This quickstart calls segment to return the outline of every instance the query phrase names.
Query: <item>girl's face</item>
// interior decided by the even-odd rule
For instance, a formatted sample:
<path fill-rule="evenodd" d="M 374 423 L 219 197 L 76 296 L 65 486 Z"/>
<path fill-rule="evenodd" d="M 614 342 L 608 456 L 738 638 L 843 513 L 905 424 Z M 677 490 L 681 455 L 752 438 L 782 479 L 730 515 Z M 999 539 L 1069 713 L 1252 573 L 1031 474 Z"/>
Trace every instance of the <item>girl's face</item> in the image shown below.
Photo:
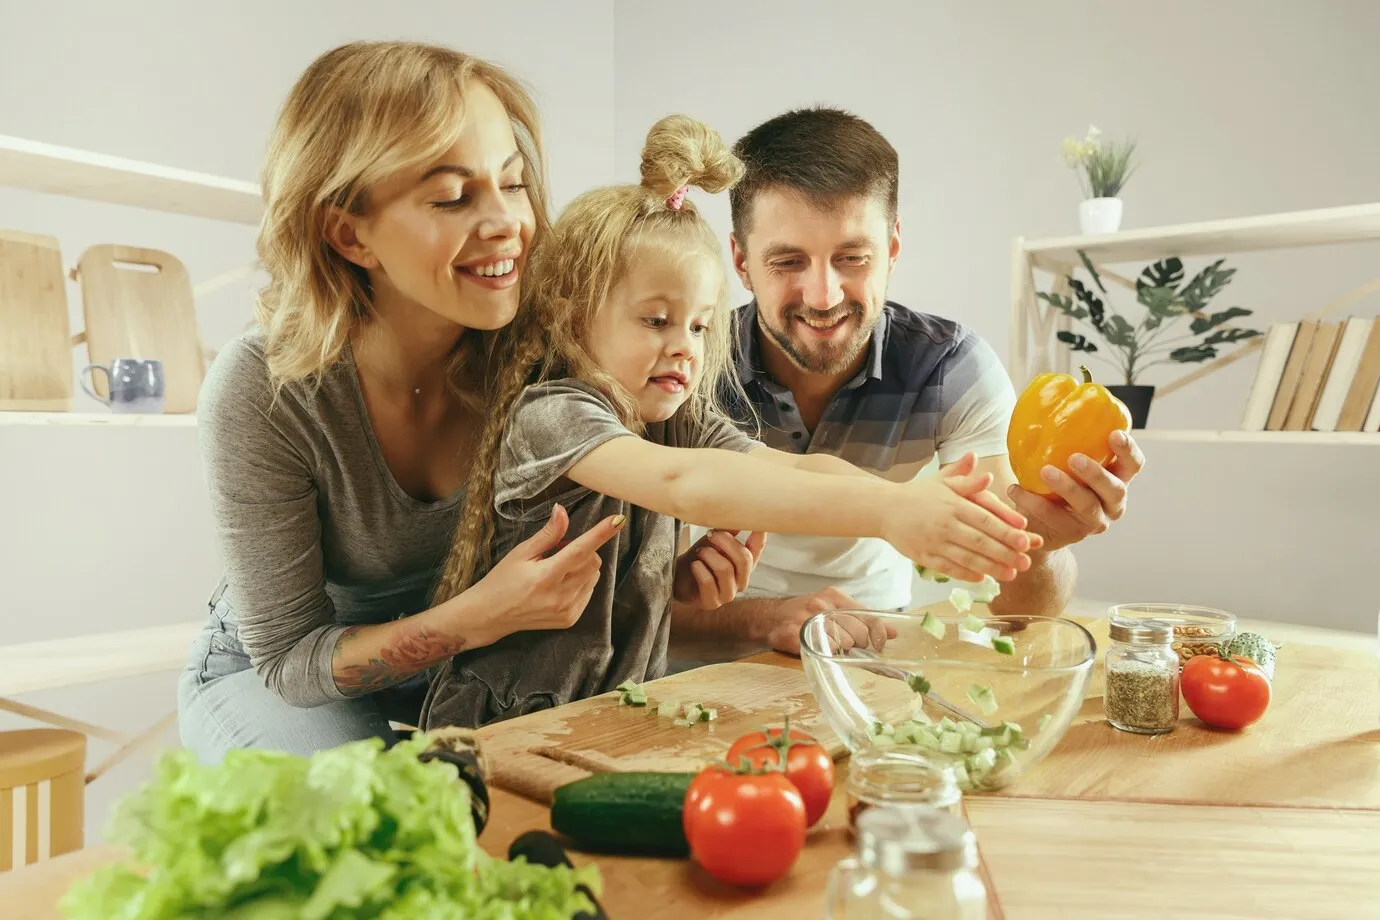
<path fill-rule="evenodd" d="M 330 238 L 342 255 L 369 271 L 376 308 L 383 312 L 423 310 L 431 322 L 484 330 L 502 327 L 515 316 L 519 300 L 519 282 L 534 231 L 534 211 L 522 178 L 524 166 L 507 113 L 496 94 L 478 79 L 465 87 L 466 108 L 462 132 L 456 143 L 440 159 L 389 178 L 370 191 L 368 205 L 363 215 L 338 214 Z"/>
<path fill-rule="evenodd" d="M 629 254 L 629 267 L 591 323 L 589 349 L 594 359 L 637 400 L 644 423 L 666 421 L 685 403 L 701 379 L 710 324 L 720 318 L 716 316 L 724 278 L 722 267 L 707 253 L 673 254 L 658 246 L 642 247 Z"/>

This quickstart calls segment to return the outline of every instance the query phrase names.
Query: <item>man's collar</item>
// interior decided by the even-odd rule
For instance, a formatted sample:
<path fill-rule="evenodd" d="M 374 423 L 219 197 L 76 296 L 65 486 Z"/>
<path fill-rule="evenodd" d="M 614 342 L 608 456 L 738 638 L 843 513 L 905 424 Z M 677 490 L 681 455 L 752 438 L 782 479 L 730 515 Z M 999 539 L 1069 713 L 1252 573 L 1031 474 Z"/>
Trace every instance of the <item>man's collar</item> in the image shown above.
<path fill-rule="evenodd" d="M 738 340 L 737 365 L 740 382 L 745 386 L 756 378 L 766 376 L 765 366 L 762 358 L 758 324 L 758 309 L 755 299 L 736 311 Z M 866 360 L 858 374 L 845 384 L 845 388 L 855 387 L 865 379 L 881 380 L 883 373 L 883 357 L 890 320 L 887 301 L 872 331 Z"/>

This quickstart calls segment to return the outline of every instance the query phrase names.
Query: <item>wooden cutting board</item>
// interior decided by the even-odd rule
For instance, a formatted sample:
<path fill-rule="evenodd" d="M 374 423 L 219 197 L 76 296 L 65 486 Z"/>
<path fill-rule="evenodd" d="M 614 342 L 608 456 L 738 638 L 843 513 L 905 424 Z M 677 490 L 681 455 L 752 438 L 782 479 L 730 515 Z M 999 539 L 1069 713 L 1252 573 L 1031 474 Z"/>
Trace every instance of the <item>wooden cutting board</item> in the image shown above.
<path fill-rule="evenodd" d="M 68 303 L 59 241 L 52 237 L 0 229 L 0 410 L 47 411 L 67 411 L 70 407 L 73 382 Z"/>
<path fill-rule="evenodd" d="M 846 752 L 818 709 L 802 671 L 762 664 L 735 662 L 705 666 L 644 684 L 649 700 L 647 708 L 622 706 L 616 692 L 486 726 L 476 734 L 488 759 L 491 783 L 548 805 L 556 787 L 601 772 L 695 772 L 709 761 L 722 757 L 736 738 L 767 725 L 779 726 L 788 714 L 792 725 L 816 737 L 838 759 Z M 668 699 L 717 709 L 718 720 L 689 727 L 674 726 L 672 719 L 656 715 L 656 704 Z"/>
<path fill-rule="evenodd" d="M 194 413 L 204 373 L 204 363 L 198 335 L 193 290 L 186 267 L 175 257 L 159 250 L 104 244 L 89 247 L 81 256 L 74 274 L 81 282 L 89 362 L 107 366 L 118 357 L 162 360 L 166 384 L 165 413 Z M 93 374 L 95 392 L 107 397 L 104 374 Z"/>
<path fill-rule="evenodd" d="M 1140 736 L 1115 730 L 1106 722 L 1102 697 L 1089 697 L 1065 736 L 1043 762 L 999 795 L 1260 806 L 1302 806 L 1380 809 L 1380 665 L 1373 652 L 1289 643 L 1278 652 L 1270 707 L 1260 721 L 1238 733 L 1208 729 L 1181 701 L 1180 720 L 1173 732 L 1158 736 Z"/>

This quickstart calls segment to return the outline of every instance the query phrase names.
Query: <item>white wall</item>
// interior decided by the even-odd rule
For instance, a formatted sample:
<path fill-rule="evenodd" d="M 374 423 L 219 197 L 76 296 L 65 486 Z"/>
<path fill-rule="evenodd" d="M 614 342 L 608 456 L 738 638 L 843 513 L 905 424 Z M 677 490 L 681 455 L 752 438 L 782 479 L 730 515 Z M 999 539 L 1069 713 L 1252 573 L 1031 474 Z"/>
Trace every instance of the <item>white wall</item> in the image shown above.
<path fill-rule="evenodd" d="M 613 12 L 611 2 L 583 2 L 577 16 L 558 0 L 524 4 L 520 15 L 477 2 L 409 2 L 390 9 L 360 0 L 278 3 L 257 0 L 211 5 L 145 1 L 116 5 L 86 1 L 40 4 L 6 3 L 0 35 L 0 133 L 257 182 L 261 152 L 277 110 L 293 81 L 316 54 L 350 39 L 413 38 L 446 43 L 508 65 L 531 83 L 544 115 L 555 204 L 612 176 Z M 0 643 L 20 642 L 191 620 L 199 622 L 220 572 L 193 429 L 0 428 Z M 58 236 L 69 266 L 89 244 L 116 242 L 168 250 L 186 263 L 195 283 L 253 259 L 254 228 L 0 189 L 0 226 Z M 122 729 L 140 729 L 174 706 L 174 673 L 27 695 L 24 702 Z M 198 302 L 199 325 L 208 346 L 218 347 L 249 321 L 254 285 L 247 281 Z M 147 774 L 148 756 L 140 756 L 90 787 L 88 841 L 98 837 L 111 800 Z M 74 332 L 83 328 L 79 289 L 73 283 L 68 294 Z M 110 752 L 110 744 L 92 743 L 92 765 Z M 29 724 L 0 714 L 0 730 Z M 100 408 L 82 395 L 81 409 Z"/>
<path fill-rule="evenodd" d="M 714 0 L 698 4 L 692 23 L 668 5 L 618 0 L 616 160 L 621 177 L 634 177 L 644 132 L 660 115 L 680 110 L 704 119 L 731 140 L 785 109 L 817 103 L 840 105 L 871 121 L 899 149 L 903 252 L 890 289 L 893 300 L 967 322 L 1007 356 L 1011 239 L 1077 234 L 1078 186 L 1059 158 L 1060 140 L 1095 124 L 1109 135 L 1138 134 L 1144 163 L 1124 191 L 1127 228 L 1380 200 L 1380 125 L 1373 116 L 1380 91 L 1380 64 L 1371 47 L 1380 30 L 1380 4 L 1352 2 L 1057 0 L 972 4 L 859 1 L 843 7 L 827 0 L 798 0 L 787 12 L 773 5 Z M 1247 615 L 1374 631 L 1380 598 L 1372 570 L 1380 533 L 1379 452 L 1366 447 L 1228 445 L 1145 442 L 1149 464 L 1135 484 L 1129 514 L 1111 533 L 1079 546 L 1080 596 L 1112 600 L 1165 599 L 1222 606 Z M 1375 275 L 1378 245 L 1233 257 L 1239 274 L 1213 305 L 1253 308 L 1257 326 L 1301 315 Z M 1237 428 L 1257 359 L 1248 358 L 1153 405 L 1152 426 Z M 727 196 L 701 196 L 717 227 L 729 232 Z M 1178 371 L 1157 367 L 1143 383 L 1167 383 Z M 1372 316 L 1379 305 L 1374 297 L 1353 310 Z"/>
<path fill-rule="evenodd" d="M 1372 117 L 1380 70 L 1368 42 L 1380 29 L 1380 12 L 1370 3 L 1173 2 L 1155 6 L 1128 2 L 948 4 L 796 2 L 787 14 L 772 5 L 708 0 L 687 18 L 683 5 L 549 0 L 510 11 L 475 2 L 412 2 L 391 8 L 358 0 L 272 5 L 264 0 L 210 6 L 143 1 L 117 6 L 85 2 L 6 4 L 0 36 L 0 132 L 251 180 L 277 105 L 313 55 L 352 38 L 413 37 L 440 41 L 505 62 L 533 82 L 546 116 L 556 205 L 592 184 L 634 178 L 643 133 L 658 116 L 677 109 L 694 113 L 732 137 L 787 107 L 821 100 L 846 106 L 873 120 L 901 149 L 905 252 L 892 292 L 902 302 L 969 321 L 1004 354 L 1010 238 L 1074 232 L 1077 187 L 1058 161 L 1058 140 L 1094 122 L 1110 133 L 1140 132 L 1147 161 L 1126 192 L 1128 227 L 1380 199 L 1380 131 Z M 1373 629 L 1377 596 L 1363 567 L 1375 554 L 1375 453 L 1367 449 L 1154 444 L 1129 517 L 1110 535 L 1080 547 L 1083 596 L 1123 599 L 1154 596 L 1221 604 L 1246 614 Z M 218 571 L 192 430 L 23 429 L 0 426 L 0 623 L 6 643 L 197 619 Z M 121 242 L 170 250 L 201 280 L 252 258 L 253 229 L 0 189 L 0 226 L 56 234 L 70 265 L 90 243 Z M 1242 258 L 1231 302 L 1257 309 L 1261 322 L 1296 315 L 1362 279 L 1376 249 Z M 173 674 L 25 696 L 26 702 L 132 730 L 172 707 Z M 1254 361 L 1247 361 L 1154 407 L 1156 425 L 1219 427 L 1236 425 Z M 202 333 L 213 348 L 237 332 L 250 313 L 247 283 L 199 303 Z M 88 839 L 97 839 L 111 800 L 148 774 L 142 756 L 91 787 Z M 79 292 L 69 290 L 74 330 L 81 329 Z M 726 234 L 726 201 L 710 207 Z M 93 762 L 110 749 L 96 741 Z"/>

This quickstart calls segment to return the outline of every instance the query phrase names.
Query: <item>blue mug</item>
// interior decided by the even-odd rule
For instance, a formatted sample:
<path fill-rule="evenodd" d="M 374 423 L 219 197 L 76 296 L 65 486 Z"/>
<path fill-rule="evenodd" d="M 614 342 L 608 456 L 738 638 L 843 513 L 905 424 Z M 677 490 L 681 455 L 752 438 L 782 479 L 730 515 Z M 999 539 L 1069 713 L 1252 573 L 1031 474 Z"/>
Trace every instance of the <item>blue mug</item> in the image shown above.
<path fill-rule="evenodd" d="M 79 378 L 81 387 L 87 394 L 108 406 L 115 413 L 162 413 L 165 401 L 165 381 L 162 361 L 150 359 L 121 358 L 113 361 L 109 367 L 94 364 L 84 367 Z M 108 398 L 101 397 L 87 384 L 87 373 L 101 370 L 107 377 Z"/>

